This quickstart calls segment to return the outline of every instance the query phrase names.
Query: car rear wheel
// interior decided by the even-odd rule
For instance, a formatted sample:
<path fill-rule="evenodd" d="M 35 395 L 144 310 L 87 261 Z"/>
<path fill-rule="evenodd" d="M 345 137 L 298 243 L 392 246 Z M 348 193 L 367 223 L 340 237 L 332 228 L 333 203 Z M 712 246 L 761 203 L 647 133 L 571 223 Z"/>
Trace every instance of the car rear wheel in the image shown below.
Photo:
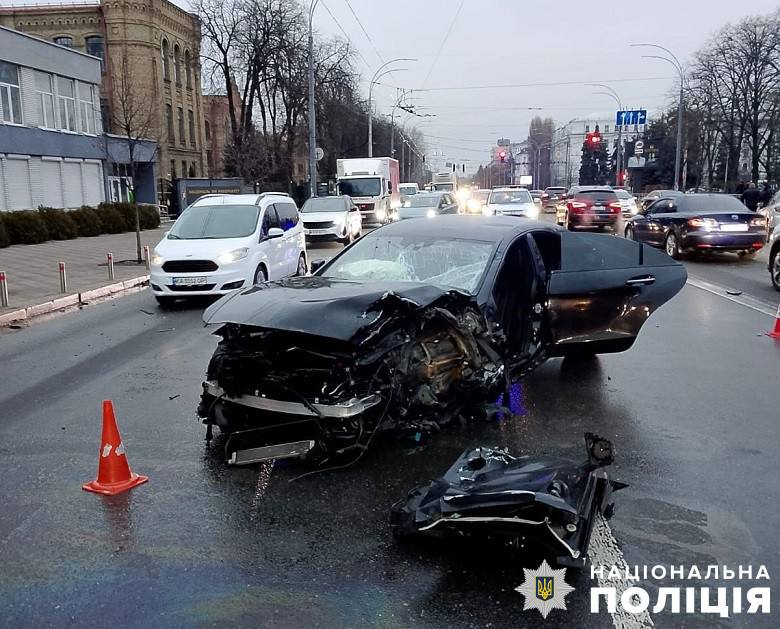
<path fill-rule="evenodd" d="M 665 251 L 669 256 L 676 260 L 680 259 L 681 255 L 678 240 L 674 232 L 670 231 L 667 236 L 665 240 L 665 246 L 664 244 Z"/>
<path fill-rule="evenodd" d="M 780 291 L 780 247 L 775 247 L 770 256 L 771 281 L 774 287 L 777 291 Z"/>
<path fill-rule="evenodd" d="M 306 276 L 307 272 L 306 260 L 304 254 L 300 254 L 296 271 L 296 276 Z"/>
<path fill-rule="evenodd" d="M 264 283 L 268 280 L 268 275 L 265 268 L 262 264 L 257 267 L 254 276 L 254 284 L 256 285 Z"/>

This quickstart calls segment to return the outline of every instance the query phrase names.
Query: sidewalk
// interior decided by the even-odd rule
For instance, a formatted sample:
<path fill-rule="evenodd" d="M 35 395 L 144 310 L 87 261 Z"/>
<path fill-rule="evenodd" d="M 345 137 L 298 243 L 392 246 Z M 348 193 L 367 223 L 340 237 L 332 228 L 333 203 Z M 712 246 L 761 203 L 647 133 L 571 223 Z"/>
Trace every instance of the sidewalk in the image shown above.
<path fill-rule="evenodd" d="M 121 234 L 109 235 L 62 241 L 51 241 L 35 245 L 16 245 L 0 250 L 0 270 L 6 273 L 9 296 L 9 308 L 0 307 L 0 318 L 9 313 L 70 296 L 62 302 L 62 307 L 78 302 L 78 294 L 148 275 L 144 264 L 136 265 L 136 245 L 135 232 Z M 149 245 L 151 250 L 160 241 L 165 231 L 171 227 L 169 223 L 153 230 L 145 230 L 141 232 L 142 245 Z M 58 265 L 60 261 L 65 262 L 68 287 L 67 293 L 60 293 Z M 115 280 L 109 280 L 106 259 L 107 252 L 113 253 L 115 268 Z"/>

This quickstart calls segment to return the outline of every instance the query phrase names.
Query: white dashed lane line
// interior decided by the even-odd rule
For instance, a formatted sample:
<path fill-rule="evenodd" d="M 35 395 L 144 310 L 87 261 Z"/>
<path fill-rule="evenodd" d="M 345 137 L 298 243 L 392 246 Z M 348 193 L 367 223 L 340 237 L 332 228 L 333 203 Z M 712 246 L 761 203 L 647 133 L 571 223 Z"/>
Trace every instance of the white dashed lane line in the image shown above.
<path fill-rule="evenodd" d="M 718 296 L 771 317 L 775 317 L 777 310 L 777 306 L 759 299 L 744 294 L 738 295 L 732 295 L 728 294 L 730 288 L 709 282 L 697 277 L 689 275 L 687 282 L 690 285 Z"/>

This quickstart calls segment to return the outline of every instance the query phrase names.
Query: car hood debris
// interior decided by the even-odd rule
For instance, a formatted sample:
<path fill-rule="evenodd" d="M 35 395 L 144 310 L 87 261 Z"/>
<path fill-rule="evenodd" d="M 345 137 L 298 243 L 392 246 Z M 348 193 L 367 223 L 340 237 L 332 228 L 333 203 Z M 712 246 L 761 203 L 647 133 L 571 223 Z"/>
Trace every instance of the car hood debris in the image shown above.
<path fill-rule="evenodd" d="M 612 463 L 614 454 L 612 443 L 593 434 L 585 433 L 587 460 L 580 464 L 550 456 L 512 456 L 506 450 L 482 447 L 465 451 L 441 478 L 415 488 L 392 508 L 390 522 L 394 534 L 400 538 L 416 536 L 485 536 L 502 539 L 515 549 L 526 551 L 540 550 L 563 566 L 581 568 L 586 565 L 589 539 L 599 516 L 610 517 L 613 510 L 611 493 L 627 485 L 609 478 L 606 467 Z"/>

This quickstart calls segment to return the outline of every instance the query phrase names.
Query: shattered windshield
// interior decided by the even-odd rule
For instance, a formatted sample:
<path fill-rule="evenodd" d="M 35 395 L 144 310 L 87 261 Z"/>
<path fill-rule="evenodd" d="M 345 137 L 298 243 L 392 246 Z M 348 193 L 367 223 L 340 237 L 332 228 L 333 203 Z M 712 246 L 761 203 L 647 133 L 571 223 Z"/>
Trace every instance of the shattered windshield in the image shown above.
<path fill-rule="evenodd" d="M 449 239 L 429 237 L 424 238 L 411 236 L 366 236 L 339 257 L 323 272 L 323 276 L 341 279 L 361 281 L 408 281 L 432 284 L 441 288 L 456 289 L 469 294 L 474 294 L 493 254 L 494 242 L 465 239 Z"/>

